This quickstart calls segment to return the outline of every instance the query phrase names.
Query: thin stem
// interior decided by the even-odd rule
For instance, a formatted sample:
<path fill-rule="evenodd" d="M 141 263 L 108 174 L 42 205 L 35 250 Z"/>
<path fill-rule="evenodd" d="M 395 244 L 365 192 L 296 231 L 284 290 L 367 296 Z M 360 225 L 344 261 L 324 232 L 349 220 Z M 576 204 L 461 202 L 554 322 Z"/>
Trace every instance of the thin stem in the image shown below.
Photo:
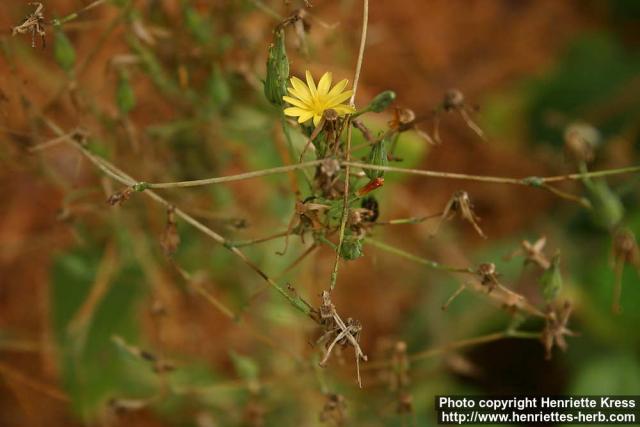
<path fill-rule="evenodd" d="M 323 162 L 322 160 L 315 160 L 302 163 L 278 167 L 233 175 L 196 180 L 161 183 L 142 183 L 145 188 L 156 189 L 161 189 L 185 187 L 192 187 L 223 183 L 238 181 L 259 177 L 289 172 L 292 171 L 309 167 L 317 166 Z"/>
<path fill-rule="evenodd" d="M 420 257 L 403 250 L 379 241 L 368 237 L 364 241 L 365 244 L 369 244 L 390 253 L 392 253 L 433 269 L 457 273 L 465 273 L 472 274 L 475 272 L 470 268 L 460 268 L 441 264 L 437 262 Z"/>
<path fill-rule="evenodd" d="M 415 224 L 423 222 L 427 220 L 441 217 L 443 214 L 441 211 L 440 213 L 434 214 L 418 217 L 413 217 L 396 219 L 384 221 L 377 221 L 372 224 L 378 226 L 389 225 Z"/>
<path fill-rule="evenodd" d="M 543 187 L 543 184 L 562 181 L 577 180 L 584 178 L 591 178 L 636 173 L 640 172 L 640 165 L 636 166 L 589 172 L 545 177 L 530 177 L 520 178 L 476 175 L 416 169 L 411 169 L 389 166 L 381 166 L 343 160 L 339 162 L 341 166 L 359 167 L 363 169 L 378 170 L 394 173 L 402 173 L 436 178 L 462 180 L 538 187 Z M 315 160 L 296 164 L 219 177 L 188 181 L 160 183 L 144 183 L 146 188 L 161 188 L 192 187 L 238 181 L 264 176 L 289 172 L 293 170 L 317 166 L 324 160 Z"/>
<path fill-rule="evenodd" d="M 599 171 L 594 172 L 578 173 L 545 177 L 533 177 L 517 178 L 475 175 L 434 171 L 402 168 L 398 167 L 373 165 L 359 162 L 350 162 L 344 161 L 340 164 L 367 169 L 426 176 L 436 178 L 452 179 L 515 185 L 531 186 L 535 187 L 547 183 L 571 180 L 578 180 L 584 178 L 602 177 L 606 176 L 640 172 L 640 165 L 636 166 Z"/>
<path fill-rule="evenodd" d="M 340 258 L 344 237 L 348 215 L 349 203 L 349 188 L 350 166 L 349 164 L 351 152 L 352 132 L 351 117 L 348 117 L 346 122 L 347 132 L 345 159 L 344 193 L 342 214 L 335 260 L 330 282 L 330 289 L 332 292 L 336 285 Z M 350 101 L 350 106 L 355 106 L 355 99 L 362 66 L 366 41 L 368 24 L 368 0 L 363 0 L 363 19 L 361 37 L 354 78 L 353 91 Z"/>
<path fill-rule="evenodd" d="M 241 247 L 248 246 L 265 242 L 286 236 L 289 232 L 286 230 L 264 237 L 245 241 L 233 242 L 229 242 L 229 245 L 235 247 Z"/>
<path fill-rule="evenodd" d="M 331 274 L 330 285 L 330 289 L 332 292 L 336 285 L 340 259 L 348 215 L 349 203 L 349 185 L 350 167 L 348 164 L 345 168 L 345 175 L 344 190 L 343 205 L 339 233 L 338 242 L 333 270 Z M 350 121 L 350 117 L 347 120 L 347 136 L 346 159 L 348 163 L 350 157 L 350 150 L 352 134 L 352 127 Z"/>
<path fill-rule="evenodd" d="M 350 99 L 350 103 L 353 107 L 355 105 L 354 101 L 355 101 L 356 94 L 363 61 L 364 51 L 366 43 L 368 24 L 368 0 L 363 0 L 363 19 L 361 37 L 356 67 L 354 79 L 353 89 L 353 93 Z"/>
<path fill-rule="evenodd" d="M 55 26 L 59 26 L 78 18 L 82 14 L 106 2 L 108 0 L 96 0 L 83 8 L 64 17 L 59 19 L 51 19 L 50 24 Z"/>
<path fill-rule="evenodd" d="M 413 362 L 420 361 L 443 354 L 460 349 L 488 343 L 510 338 L 519 339 L 540 339 L 540 332 L 516 331 L 505 331 L 457 341 L 440 346 L 415 353 L 408 356 L 409 360 Z M 393 365 L 391 361 L 381 361 L 369 363 L 362 370 L 375 370 L 387 368 Z"/>
<path fill-rule="evenodd" d="M 538 339 L 541 334 L 519 331 L 505 331 L 462 340 L 439 347 L 416 353 L 409 356 L 409 361 L 416 361 L 425 359 L 455 350 L 463 348 L 496 341 L 509 338 L 528 339 Z"/>

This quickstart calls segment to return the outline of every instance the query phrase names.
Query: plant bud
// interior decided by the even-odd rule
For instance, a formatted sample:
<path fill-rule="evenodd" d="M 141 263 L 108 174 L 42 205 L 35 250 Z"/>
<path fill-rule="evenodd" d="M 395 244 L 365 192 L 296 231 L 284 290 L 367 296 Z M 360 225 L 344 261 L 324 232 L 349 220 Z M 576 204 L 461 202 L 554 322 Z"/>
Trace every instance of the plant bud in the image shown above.
<path fill-rule="evenodd" d="M 388 161 L 386 143 L 386 138 L 384 138 L 376 143 L 372 145 L 367 161 L 367 163 L 372 165 L 379 166 L 388 166 Z M 367 177 L 372 180 L 383 177 L 385 172 L 381 170 L 365 169 L 364 172 Z"/>
<path fill-rule="evenodd" d="M 289 64 L 286 52 L 284 28 L 277 28 L 274 33 L 274 42 L 270 45 L 267 62 L 267 75 L 264 84 L 264 93 L 269 102 L 277 106 L 282 106 L 284 103 L 282 97 L 287 95 L 287 80 L 289 76 Z"/>
<path fill-rule="evenodd" d="M 365 109 L 365 110 L 373 112 L 379 113 L 385 110 L 396 98 L 396 93 L 390 90 L 388 90 L 380 93 L 373 99 Z"/>
<path fill-rule="evenodd" d="M 540 279 L 540 283 L 545 301 L 549 303 L 555 299 L 562 287 L 563 283 L 562 276 L 560 270 L 560 257 L 557 253 L 553 258 L 550 266 L 543 274 Z"/>

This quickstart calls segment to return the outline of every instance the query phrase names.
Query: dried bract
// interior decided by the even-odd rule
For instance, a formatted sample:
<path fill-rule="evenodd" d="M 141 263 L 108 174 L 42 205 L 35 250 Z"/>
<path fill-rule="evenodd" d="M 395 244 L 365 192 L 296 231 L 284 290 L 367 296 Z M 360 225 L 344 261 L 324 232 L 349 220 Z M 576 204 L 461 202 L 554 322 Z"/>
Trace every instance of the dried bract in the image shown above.
<path fill-rule="evenodd" d="M 12 35 L 23 34 L 31 31 L 32 41 L 32 48 L 35 48 L 36 44 L 36 35 L 40 35 L 42 42 L 42 48 L 46 48 L 46 33 L 44 29 L 45 22 L 44 15 L 42 12 L 44 7 L 42 3 L 38 2 L 28 3 L 37 7 L 34 12 L 26 17 L 23 23 L 12 28 Z"/>

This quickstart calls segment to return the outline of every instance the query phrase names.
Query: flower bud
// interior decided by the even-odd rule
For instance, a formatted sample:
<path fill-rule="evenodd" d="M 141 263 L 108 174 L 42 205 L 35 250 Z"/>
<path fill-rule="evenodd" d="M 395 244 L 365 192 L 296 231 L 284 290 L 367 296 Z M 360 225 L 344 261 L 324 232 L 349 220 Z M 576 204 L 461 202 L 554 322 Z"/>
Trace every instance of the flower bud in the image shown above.
<path fill-rule="evenodd" d="M 384 138 L 376 143 L 372 145 L 367 161 L 367 163 L 372 165 L 379 166 L 388 166 L 388 161 L 386 143 L 386 138 Z M 367 177 L 372 180 L 383 177 L 384 171 L 380 170 L 370 169 L 365 169 L 364 172 Z"/>
<path fill-rule="evenodd" d="M 287 95 L 287 80 L 289 76 L 289 64 L 286 52 L 284 29 L 278 27 L 274 33 L 274 42 L 270 45 L 267 62 L 267 75 L 264 84 L 264 92 L 267 99 L 273 104 L 277 106 L 282 106 L 283 102 L 282 97 Z"/>
<path fill-rule="evenodd" d="M 579 163 L 588 163 L 592 161 L 595 155 L 594 151 L 601 139 L 599 131 L 590 125 L 583 123 L 575 123 L 570 125 L 565 129 L 564 136 L 565 144 L 564 146 L 565 154 L 572 159 Z"/>
<path fill-rule="evenodd" d="M 562 287 L 563 283 L 562 276 L 560 270 L 560 257 L 557 253 L 553 258 L 550 266 L 542 275 L 539 282 L 542 288 L 543 296 L 546 302 L 550 302 L 555 299 Z"/>
<path fill-rule="evenodd" d="M 378 94 L 368 105 L 365 110 L 377 113 L 384 111 L 396 98 L 396 93 L 390 90 L 386 90 Z"/>

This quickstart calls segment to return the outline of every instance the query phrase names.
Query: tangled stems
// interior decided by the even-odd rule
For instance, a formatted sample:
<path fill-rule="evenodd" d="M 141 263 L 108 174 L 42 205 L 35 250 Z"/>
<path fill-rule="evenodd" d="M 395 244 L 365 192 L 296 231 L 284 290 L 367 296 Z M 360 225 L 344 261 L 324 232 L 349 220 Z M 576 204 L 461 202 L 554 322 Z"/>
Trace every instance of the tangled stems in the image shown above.
<path fill-rule="evenodd" d="M 289 292 L 276 282 L 242 252 L 229 241 L 190 215 L 178 208 L 175 208 L 174 213 L 179 217 L 218 243 L 222 245 L 238 257 L 268 283 L 272 287 L 286 299 L 289 303 L 299 311 L 308 316 L 311 316 L 311 307 L 297 295 L 292 296 Z M 76 148 L 92 163 L 111 178 L 123 184 L 134 188 L 137 182 L 130 176 L 115 166 L 103 159 L 93 154 L 85 147 L 68 134 L 65 139 Z M 147 196 L 166 207 L 172 207 L 173 205 L 165 199 L 153 191 L 146 191 Z M 63 134 L 54 124 L 48 123 L 61 137 Z"/>

